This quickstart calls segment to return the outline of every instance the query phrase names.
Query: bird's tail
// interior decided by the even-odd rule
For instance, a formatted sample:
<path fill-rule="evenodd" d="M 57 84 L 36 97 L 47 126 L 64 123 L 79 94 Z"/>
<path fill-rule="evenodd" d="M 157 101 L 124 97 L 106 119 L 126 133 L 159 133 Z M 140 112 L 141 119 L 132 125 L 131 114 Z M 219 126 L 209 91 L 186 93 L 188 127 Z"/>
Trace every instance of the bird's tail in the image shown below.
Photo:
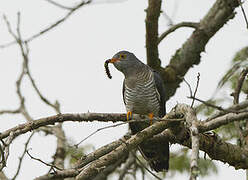
<path fill-rule="evenodd" d="M 151 169 L 155 170 L 156 172 L 167 171 L 168 171 L 169 167 L 169 142 L 167 141 L 158 141 L 154 139 L 149 139 L 144 142 L 142 142 L 139 146 L 139 150 L 144 158 L 145 159 L 147 160 L 149 165 L 150 165 Z M 144 125 L 143 123 L 135 122 L 136 123 L 131 123 L 129 124 L 132 134 L 135 134 L 143 129 L 144 129 Z"/>

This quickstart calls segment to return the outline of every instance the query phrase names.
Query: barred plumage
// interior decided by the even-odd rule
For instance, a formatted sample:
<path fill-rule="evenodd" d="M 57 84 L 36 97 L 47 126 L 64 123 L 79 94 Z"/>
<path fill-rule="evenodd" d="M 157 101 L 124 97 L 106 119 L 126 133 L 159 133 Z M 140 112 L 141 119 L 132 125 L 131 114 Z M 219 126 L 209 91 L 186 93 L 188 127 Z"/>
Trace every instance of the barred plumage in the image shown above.
<path fill-rule="evenodd" d="M 126 106 L 127 111 L 130 111 L 137 114 L 145 114 L 154 113 L 155 117 L 159 115 L 159 96 L 156 90 L 154 78 L 153 73 L 149 68 L 144 68 L 144 70 L 140 72 L 136 75 L 136 78 L 132 78 L 131 80 L 128 80 L 128 77 L 124 82 L 125 90 L 124 95 L 124 99 Z"/>

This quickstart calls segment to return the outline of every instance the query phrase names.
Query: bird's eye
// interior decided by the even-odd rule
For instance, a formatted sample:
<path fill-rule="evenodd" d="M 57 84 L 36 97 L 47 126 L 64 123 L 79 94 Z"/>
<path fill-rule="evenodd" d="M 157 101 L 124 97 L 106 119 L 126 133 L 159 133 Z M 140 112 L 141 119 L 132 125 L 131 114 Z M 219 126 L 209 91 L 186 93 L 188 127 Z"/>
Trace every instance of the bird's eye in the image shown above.
<path fill-rule="evenodd" d="M 126 54 L 120 54 L 119 58 L 120 56 L 120 59 L 125 59 L 126 58 Z"/>

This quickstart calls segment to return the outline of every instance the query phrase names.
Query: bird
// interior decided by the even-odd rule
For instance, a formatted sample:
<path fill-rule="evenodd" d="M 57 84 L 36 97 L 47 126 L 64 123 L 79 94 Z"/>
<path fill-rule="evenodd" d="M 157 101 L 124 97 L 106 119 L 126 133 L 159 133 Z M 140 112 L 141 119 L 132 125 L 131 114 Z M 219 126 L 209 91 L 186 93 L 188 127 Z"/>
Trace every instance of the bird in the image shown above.
<path fill-rule="evenodd" d="M 166 114 L 166 110 L 165 106 L 166 100 L 165 96 L 166 91 L 165 86 L 161 77 L 160 74 L 147 65 L 140 61 L 133 53 L 124 50 L 117 53 L 110 59 L 109 58 L 108 63 L 112 63 L 116 69 L 123 73 L 125 78 L 124 78 L 122 91 L 123 99 L 126 108 L 127 114 L 127 120 L 131 119 L 133 114 L 148 115 L 150 119 L 150 124 L 152 123 L 151 119 L 155 117 L 162 117 Z M 169 167 L 169 142 L 167 141 L 160 142 L 150 139 L 141 143 L 138 148 L 140 152 L 151 168 L 157 172 L 168 171 Z M 134 121 L 129 123 L 132 134 L 135 134 L 149 126 L 148 123 Z"/>

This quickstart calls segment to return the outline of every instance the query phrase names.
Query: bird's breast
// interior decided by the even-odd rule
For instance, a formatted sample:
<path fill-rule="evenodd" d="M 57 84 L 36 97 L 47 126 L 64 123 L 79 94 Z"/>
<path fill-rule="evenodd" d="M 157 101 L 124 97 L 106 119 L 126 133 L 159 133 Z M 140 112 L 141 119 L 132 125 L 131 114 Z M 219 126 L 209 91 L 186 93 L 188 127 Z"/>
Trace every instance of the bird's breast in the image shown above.
<path fill-rule="evenodd" d="M 133 113 L 140 114 L 144 114 L 154 113 L 155 116 L 157 116 L 159 111 L 159 101 L 158 96 L 155 85 L 153 79 L 150 80 L 145 82 L 140 82 L 138 81 L 134 83 L 136 84 L 132 86 L 132 88 L 125 84 L 125 89 L 124 96 L 126 104 L 126 107 L 127 111 L 132 111 Z"/>

